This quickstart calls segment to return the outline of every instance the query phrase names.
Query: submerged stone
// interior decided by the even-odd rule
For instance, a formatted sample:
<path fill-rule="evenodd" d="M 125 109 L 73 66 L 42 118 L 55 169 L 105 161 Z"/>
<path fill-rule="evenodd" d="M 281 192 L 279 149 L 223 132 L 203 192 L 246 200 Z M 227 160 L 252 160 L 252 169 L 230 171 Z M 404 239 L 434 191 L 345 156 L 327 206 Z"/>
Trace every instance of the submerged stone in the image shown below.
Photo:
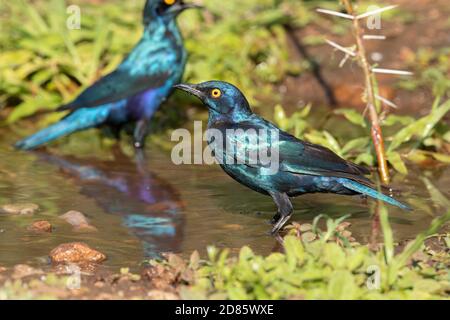
<path fill-rule="evenodd" d="M 86 262 L 99 263 L 106 260 L 106 255 L 94 249 L 90 248 L 87 244 L 79 242 L 74 242 L 60 245 L 51 251 L 49 256 L 53 263 L 81 263 Z"/>
<path fill-rule="evenodd" d="M 85 215 L 79 211 L 71 210 L 64 214 L 59 217 L 64 220 L 68 223 L 73 226 L 75 231 L 98 231 L 95 227 L 91 225 Z"/>
<path fill-rule="evenodd" d="M 52 226 L 48 221 L 42 220 L 44 221 L 37 221 L 33 222 L 30 226 L 28 226 L 27 230 L 35 232 L 48 232 L 48 233 L 52 232 Z"/>
<path fill-rule="evenodd" d="M 0 213 L 10 214 L 21 215 L 29 215 L 33 214 L 37 211 L 39 210 L 39 206 L 37 204 L 29 203 L 24 203 L 22 204 L 7 204 L 0 207 Z"/>

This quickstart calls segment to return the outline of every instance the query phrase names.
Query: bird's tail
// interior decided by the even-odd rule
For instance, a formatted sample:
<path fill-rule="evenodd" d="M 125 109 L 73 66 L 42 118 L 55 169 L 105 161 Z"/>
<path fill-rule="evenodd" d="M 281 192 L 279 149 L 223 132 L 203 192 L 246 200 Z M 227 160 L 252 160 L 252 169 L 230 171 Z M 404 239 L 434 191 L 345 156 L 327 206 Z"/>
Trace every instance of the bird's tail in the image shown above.
<path fill-rule="evenodd" d="M 343 178 L 341 182 L 343 186 L 347 188 L 358 193 L 366 195 L 371 197 L 385 202 L 398 207 L 405 210 L 409 211 L 413 210 L 410 207 L 398 201 L 391 197 L 379 192 L 374 189 L 352 180 Z"/>
<path fill-rule="evenodd" d="M 107 108 L 101 107 L 103 108 L 88 108 L 80 109 L 70 114 L 58 122 L 40 131 L 35 134 L 20 141 L 15 144 L 16 149 L 31 150 L 56 139 L 60 137 L 68 135 L 77 131 L 95 127 L 106 121 L 109 111 Z"/>

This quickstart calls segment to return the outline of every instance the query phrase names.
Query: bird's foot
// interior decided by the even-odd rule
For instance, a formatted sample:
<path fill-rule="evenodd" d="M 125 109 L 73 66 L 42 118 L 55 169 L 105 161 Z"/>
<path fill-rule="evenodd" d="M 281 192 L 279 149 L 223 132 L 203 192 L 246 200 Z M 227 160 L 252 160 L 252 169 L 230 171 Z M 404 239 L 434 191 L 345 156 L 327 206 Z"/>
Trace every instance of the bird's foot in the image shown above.
<path fill-rule="evenodd" d="M 291 215 L 287 215 L 289 216 L 283 216 L 278 220 L 274 226 L 271 231 L 271 235 L 273 236 L 276 235 L 287 222 L 291 217 Z"/>
<path fill-rule="evenodd" d="M 274 217 L 267 221 L 267 224 L 274 225 L 281 219 L 281 215 L 280 213 L 276 213 L 278 214 L 274 215 Z"/>

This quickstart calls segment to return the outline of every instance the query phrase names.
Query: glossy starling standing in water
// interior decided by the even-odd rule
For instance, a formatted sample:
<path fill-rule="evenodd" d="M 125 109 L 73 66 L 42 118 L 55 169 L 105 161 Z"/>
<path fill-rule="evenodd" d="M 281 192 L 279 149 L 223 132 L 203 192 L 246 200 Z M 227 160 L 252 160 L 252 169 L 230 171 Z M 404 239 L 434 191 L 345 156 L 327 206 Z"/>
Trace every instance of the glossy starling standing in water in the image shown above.
<path fill-rule="evenodd" d="M 174 86 L 199 98 L 209 108 L 208 130 L 214 130 L 216 134 L 207 141 L 224 171 L 234 179 L 244 185 L 260 193 L 271 196 L 278 207 L 278 211 L 272 220 L 273 227 L 272 234 L 277 233 L 289 219 L 293 212 L 293 207 L 289 198 L 308 193 L 333 193 L 343 195 L 365 195 L 388 203 L 406 210 L 410 208 L 391 197 L 377 191 L 374 183 L 364 176 L 370 173 L 368 169 L 345 160 L 323 146 L 312 144 L 301 140 L 283 131 L 268 121 L 253 113 L 246 98 L 238 88 L 228 83 L 217 81 L 211 81 L 196 85 L 190 84 L 181 84 Z M 277 164 L 277 170 L 269 173 L 267 164 L 260 161 L 251 161 L 248 151 L 259 151 L 269 145 L 270 150 L 277 150 L 278 155 Z M 274 133 L 277 138 L 273 140 L 259 138 L 255 140 L 252 136 L 261 132 Z M 242 135 L 229 134 L 238 128 L 247 133 Z M 217 139 L 217 132 L 221 133 L 223 141 Z M 226 148 L 229 144 L 235 148 Z"/>
<path fill-rule="evenodd" d="M 61 106 L 58 111 L 70 110 L 70 113 L 60 121 L 19 142 L 15 146 L 20 149 L 28 150 L 33 149 L 58 138 L 81 130 L 104 125 L 108 125 L 114 128 L 119 128 L 129 122 L 137 122 L 134 134 L 134 145 L 138 148 L 143 147 L 149 123 L 155 112 L 171 93 L 174 85 L 180 82 L 183 74 L 187 58 L 182 37 L 176 21 L 177 16 L 186 9 L 198 7 L 192 4 L 187 4 L 182 0 L 147 0 L 144 10 L 144 33 L 141 39 L 116 70 L 102 78 L 85 90 L 71 103 Z"/>

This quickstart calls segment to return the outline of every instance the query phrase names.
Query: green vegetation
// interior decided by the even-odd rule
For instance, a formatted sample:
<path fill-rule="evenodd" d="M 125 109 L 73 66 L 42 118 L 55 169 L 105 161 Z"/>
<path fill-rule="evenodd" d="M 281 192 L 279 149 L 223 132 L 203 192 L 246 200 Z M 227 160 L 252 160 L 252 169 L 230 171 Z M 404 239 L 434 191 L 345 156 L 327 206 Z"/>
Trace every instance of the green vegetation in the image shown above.
<path fill-rule="evenodd" d="M 255 254 L 249 247 L 243 247 L 237 257 L 230 256 L 229 250 L 219 250 L 214 247 L 208 247 L 208 261 L 199 260 L 198 253 L 192 254 L 189 265 L 178 259 L 169 259 L 165 262 L 152 261 L 153 265 L 163 264 L 166 269 L 179 275 L 180 279 L 195 279 L 180 289 L 181 297 L 187 299 L 369 299 L 434 299 L 447 298 L 450 291 L 450 274 L 447 266 L 450 261 L 447 252 L 449 248 L 450 234 L 436 234 L 439 230 L 450 218 L 450 212 L 433 221 L 429 229 L 407 244 L 396 254 L 386 210 L 383 206 L 380 211 L 380 218 L 385 241 L 380 250 L 372 251 L 366 246 L 355 243 L 342 220 L 334 221 L 330 219 L 326 220 L 327 229 L 321 232 L 315 224 L 313 227 L 292 225 L 289 233 L 283 240 L 283 252 L 275 252 L 266 257 Z M 194 277 L 185 275 L 194 273 Z M 437 249 L 436 243 L 442 246 Z"/>
<path fill-rule="evenodd" d="M 1 2 L 0 10 L 12 19 L 4 19 L 0 41 L 2 52 L 0 56 L 0 106 L 15 107 L 5 122 L 12 123 L 43 110 L 54 109 L 61 103 L 69 100 L 100 76 L 110 72 L 138 40 L 142 31 L 141 14 L 143 2 L 107 2 L 101 4 L 101 15 L 98 6 L 85 2 L 80 3 L 82 17 L 80 30 L 68 30 L 65 21 L 69 17 L 65 0 L 35 1 L 31 4 L 27 1 L 21 0 L 16 2 Z M 288 60 L 288 49 L 282 25 L 296 16 L 295 24 L 305 24 L 311 19 L 303 4 L 296 1 L 246 1 L 243 9 L 243 3 L 230 1 L 217 7 L 215 1 L 203 1 L 209 11 L 185 13 L 179 22 L 186 37 L 186 46 L 192 54 L 186 77 L 194 81 L 217 78 L 225 78 L 244 87 L 251 98 L 265 90 L 255 88 L 253 80 L 262 85 L 281 81 L 288 74 L 298 74 L 302 68 L 301 62 Z M 54 121 L 58 115 L 52 115 L 43 122 Z M 213 43 L 215 50 L 204 50 Z M 253 75 L 242 78 L 242 74 Z"/>
<path fill-rule="evenodd" d="M 72 99 L 83 88 L 91 84 L 97 77 L 110 71 L 119 63 L 126 52 L 131 49 L 141 35 L 140 24 L 136 23 L 137 6 L 132 11 L 129 4 L 124 11 L 115 4 L 106 3 L 101 6 L 102 14 L 96 14 L 98 7 L 86 4 L 82 6 L 82 19 L 81 30 L 68 30 L 66 26 L 67 13 L 65 1 L 59 0 L 33 2 L 33 6 L 26 1 L 21 0 L 16 2 L 1 2 L 0 10 L 13 19 L 6 19 L 3 23 L 0 44 L 3 48 L 0 54 L 0 106 L 15 107 L 5 120 L 8 124 L 43 110 L 53 109 L 63 102 Z M 61 116 L 53 113 L 42 125 Z"/>
<path fill-rule="evenodd" d="M 387 115 L 380 124 L 388 129 L 384 131 L 393 133 L 385 137 L 387 144 L 387 155 L 389 163 L 400 173 L 407 174 L 408 170 L 404 159 L 417 163 L 424 162 L 430 158 L 443 163 L 450 163 L 450 157 L 448 153 L 448 143 L 450 143 L 450 126 L 441 120 L 450 112 L 450 99 L 440 105 L 437 98 L 429 114 L 418 119 L 410 116 Z M 326 146 L 341 156 L 357 163 L 361 163 L 371 166 L 375 166 L 375 157 L 370 138 L 370 129 L 369 125 L 363 116 L 353 109 L 337 109 L 334 114 L 343 116 L 352 124 L 360 128 L 361 135 L 342 144 L 338 140 L 345 140 L 334 137 L 328 130 L 319 130 L 311 125 L 312 121 L 308 121 L 308 116 L 311 110 L 310 105 L 288 117 L 281 106 L 276 106 L 274 119 L 281 128 L 290 131 L 298 137 Z"/>
<path fill-rule="evenodd" d="M 3 18 L 3 31 L 0 37 L 0 107 L 7 108 L 5 123 L 11 124 L 45 110 L 50 110 L 69 100 L 100 76 L 112 70 L 140 37 L 142 30 L 140 19 L 142 5 L 138 2 L 121 2 L 120 7 L 114 2 L 101 3 L 102 14 L 98 14 L 99 6 L 86 2 L 80 3 L 82 18 L 81 30 L 67 30 L 66 25 L 67 13 L 65 0 L 35 1 L 32 6 L 25 0 L 14 2 L 1 2 L 0 9 L 8 19 Z M 266 100 L 279 101 L 281 97 L 274 95 L 273 85 L 280 83 L 289 75 L 297 75 L 311 68 L 309 61 L 292 58 L 284 26 L 288 24 L 298 28 L 304 27 L 312 23 L 325 23 L 327 18 L 315 13 L 314 8 L 318 6 L 336 10 L 340 5 L 334 1 L 317 1 L 271 0 L 238 2 L 230 1 L 223 4 L 219 8 L 213 0 L 204 0 L 207 10 L 187 13 L 180 18 L 180 24 L 186 39 L 186 45 L 190 53 L 190 59 L 185 78 L 192 82 L 220 78 L 238 84 L 246 93 L 254 105 Z M 431 87 L 436 98 L 434 104 L 430 103 L 430 113 L 423 118 L 381 114 L 383 130 L 386 136 L 388 162 L 399 172 L 405 175 L 408 171 L 404 160 L 419 163 L 431 158 L 440 162 L 449 163 L 450 127 L 442 121 L 450 109 L 450 103 L 444 100 L 449 96 L 450 85 L 446 75 L 449 69 L 448 48 L 433 50 L 425 48 L 413 53 L 404 54 L 407 65 L 419 75 L 413 79 L 401 80 L 399 86 L 410 90 L 425 87 Z M 333 136 L 331 132 L 317 127 L 307 118 L 311 106 L 288 117 L 280 105 L 275 110 L 275 120 L 285 129 L 312 142 L 325 145 L 345 158 L 372 166 L 376 164 L 375 154 L 370 141 L 370 128 L 363 115 L 352 109 L 340 109 L 327 117 L 343 116 L 355 126 L 360 135 L 352 138 Z M 64 115 L 51 113 L 39 118 L 38 127 L 46 126 Z M 327 33 L 345 34 L 347 24 L 337 19 Z M 306 44 L 313 45 L 323 43 L 323 37 L 312 35 L 301 40 Z M 183 114 L 174 110 L 163 123 L 179 121 Z M 398 9 L 386 14 L 385 20 L 402 15 Z M 363 3 L 359 8 L 361 12 L 367 6 Z"/>

